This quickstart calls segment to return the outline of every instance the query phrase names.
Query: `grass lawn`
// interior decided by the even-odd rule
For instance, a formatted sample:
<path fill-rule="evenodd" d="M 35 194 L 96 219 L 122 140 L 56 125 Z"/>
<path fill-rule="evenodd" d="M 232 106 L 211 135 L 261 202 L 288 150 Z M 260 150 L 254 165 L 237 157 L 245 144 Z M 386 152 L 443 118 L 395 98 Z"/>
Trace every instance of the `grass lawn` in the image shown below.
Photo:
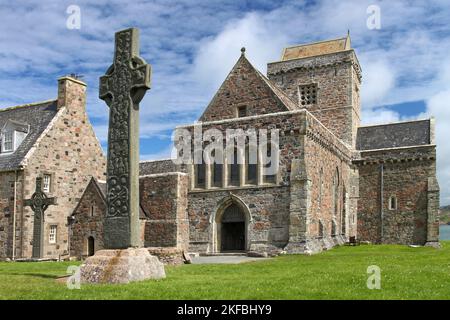
<path fill-rule="evenodd" d="M 147 281 L 125 285 L 82 285 L 80 290 L 69 290 L 64 283 L 58 283 L 55 278 L 66 274 L 67 267 L 79 263 L 69 262 L 15 263 L 0 263 L 0 299 L 450 299 L 450 241 L 444 241 L 440 250 L 425 247 L 411 248 L 406 246 L 376 245 L 353 247 L 339 247 L 323 253 L 311 256 L 297 255 L 281 256 L 270 260 L 231 265 L 184 265 L 176 267 L 166 267 L 167 278 L 160 281 Z M 368 277 L 367 268 L 370 264 L 381 267 L 381 290 L 369 290 L 366 285 Z"/>

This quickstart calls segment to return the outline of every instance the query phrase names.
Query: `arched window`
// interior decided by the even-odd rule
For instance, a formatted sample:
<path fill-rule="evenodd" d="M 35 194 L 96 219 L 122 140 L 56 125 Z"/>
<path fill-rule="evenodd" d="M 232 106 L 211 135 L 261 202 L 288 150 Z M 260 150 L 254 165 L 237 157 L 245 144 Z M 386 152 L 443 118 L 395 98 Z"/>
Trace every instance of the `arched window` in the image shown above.
<path fill-rule="evenodd" d="M 246 183 L 249 184 L 256 184 L 257 182 L 257 155 L 255 154 L 251 154 L 252 151 L 257 149 L 255 148 L 251 148 L 248 144 L 246 147 L 245 161 L 246 159 Z"/>
<path fill-rule="evenodd" d="M 397 197 L 395 196 L 391 196 L 389 199 L 389 210 L 397 210 Z"/>
<path fill-rule="evenodd" d="M 321 166 L 319 173 L 319 193 L 318 197 L 319 207 L 320 207 L 322 202 L 323 186 L 323 169 Z"/>
<path fill-rule="evenodd" d="M 334 236 L 336 235 L 337 227 L 337 225 L 335 221 L 333 219 L 332 224 L 331 235 Z"/>
<path fill-rule="evenodd" d="M 339 200 L 339 171 L 337 167 L 333 178 L 332 190 L 333 210 L 333 214 L 335 217 L 338 216 Z"/>
<path fill-rule="evenodd" d="M 323 232 L 324 234 L 323 225 L 321 221 L 321 220 L 319 220 L 318 225 L 318 236 L 319 238 L 323 238 Z"/>
<path fill-rule="evenodd" d="M 342 200 L 341 220 L 341 231 L 342 235 L 345 235 L 347 231 L 347 219 L 346 214 L 347 216 L 346 207 L 346 190 L 345 185 L 343 185 Z"/>
<path fill-rule="evenodd" d="M 264 182 L 267 183 L 276 183 L 276 175 L 274 174 L 264 174 Z M 271 159 L 273 150 L 272 149 L 272 144 L 269 142 L 267 145 L 267 159 Z M 264 168 L 271 168 L 272 164 L 271 161 L 268 161 L 268 163 L 264 164 Z M 263 157 L 265 156 L 264 154 Z M 266 162 L 265 160 L 264 163 Z"/>
<path fill-rule="evenodd" d="M 230 181 L 229 185 L 234 186 L 239 186 L 240 184 L 240 166 L 238 162 L 239 157 L 238 156 L 238 149 L 236 148 L 234 148 L 233 153 L 232 163 L 230 163 Z"/>
<path fill-rule="evenodd" d="M 195 187 L 198 188 L 203 188 L 205 187 L 206 179 L 206 167 L 204 161 L 202 156 L 201 163 L 195 165 L 195 178 L 196 176 L 195 183 Z"/>
<path fill-rule="evenodd" d="M 222 187 L 222 183 L 223 165 L 223 159 L 216 159 L 215 156 L 215 150 L 212 150 L 211 155 L 215 158 L 214 161 L 213 165 L 212 176 L 213 186 L 216 187 Z M 217 163 L 217 162 L 221 162 L 222 163 Z"/>

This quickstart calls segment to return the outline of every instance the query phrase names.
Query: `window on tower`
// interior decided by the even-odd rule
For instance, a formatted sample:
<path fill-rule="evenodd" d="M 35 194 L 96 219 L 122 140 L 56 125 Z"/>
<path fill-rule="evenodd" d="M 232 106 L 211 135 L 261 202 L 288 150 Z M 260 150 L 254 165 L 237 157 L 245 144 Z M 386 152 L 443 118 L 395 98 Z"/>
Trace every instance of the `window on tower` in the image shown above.
<path fill-rule="evenodd" d="M 300 105 L 304 106 L 313 105 L 317 103 L 317 84 L 307 84 L 309 85 L 305 85 L 299 86 Z"/>
<path fill-rule="evenodd" d="M 244 117 L 248 116 L 247 115 L 247 107 L 245 106 L 239 106 L 237 109 L 237 114 L 239 118 Z"/>

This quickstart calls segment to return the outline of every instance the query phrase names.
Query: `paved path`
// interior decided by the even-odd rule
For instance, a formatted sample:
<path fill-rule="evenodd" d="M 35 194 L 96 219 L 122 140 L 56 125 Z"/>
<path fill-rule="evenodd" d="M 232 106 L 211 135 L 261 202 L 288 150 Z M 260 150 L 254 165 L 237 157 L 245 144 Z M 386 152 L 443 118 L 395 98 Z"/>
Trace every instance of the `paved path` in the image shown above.
<path fill-rule="evenodd" d="M 222 256 L 203 256 L 192 258 L 192 264 L 235 264 L 247 262 L 262 261 L 270 259 L 270 258 L 249 257 L 247 256 L 239 256 L 226 255 Z"/>

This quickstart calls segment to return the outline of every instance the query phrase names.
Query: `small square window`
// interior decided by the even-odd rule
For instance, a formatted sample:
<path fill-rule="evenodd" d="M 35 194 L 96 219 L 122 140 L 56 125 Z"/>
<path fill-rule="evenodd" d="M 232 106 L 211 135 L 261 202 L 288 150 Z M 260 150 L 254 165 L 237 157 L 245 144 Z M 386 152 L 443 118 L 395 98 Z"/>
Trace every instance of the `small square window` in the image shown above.
<path fill-rule="evenodd" d="M 54 244 L 56 243 L 57 235 L 57 226 L 55 225 L 51 225 L 50 227 L 49 238 L 49 242 L 50 244 Z"/>
<path fill-rule="evenodd" d="M 246 117 L 247 115 L 247 107 L 245 106 L 241 106 L 237 108 L 238 112 L 238 116 L 239 118 L 242 117 Z"/>
<path fill-rule="evenodd" d="M 317 100 L 317 84 L 307 84 L 309 85 L 305 85 L 299 86 L 299 90 L 300 104 L 303 106 L 311 105 L 316 104 Z"/>
<path fill-rule="evenodd" d="M 49 174 L 44 174 L 43 181 L 43 191 L 48 193 L 49 191 L 50 193 L 51 183 L 51 175 Z"/>

